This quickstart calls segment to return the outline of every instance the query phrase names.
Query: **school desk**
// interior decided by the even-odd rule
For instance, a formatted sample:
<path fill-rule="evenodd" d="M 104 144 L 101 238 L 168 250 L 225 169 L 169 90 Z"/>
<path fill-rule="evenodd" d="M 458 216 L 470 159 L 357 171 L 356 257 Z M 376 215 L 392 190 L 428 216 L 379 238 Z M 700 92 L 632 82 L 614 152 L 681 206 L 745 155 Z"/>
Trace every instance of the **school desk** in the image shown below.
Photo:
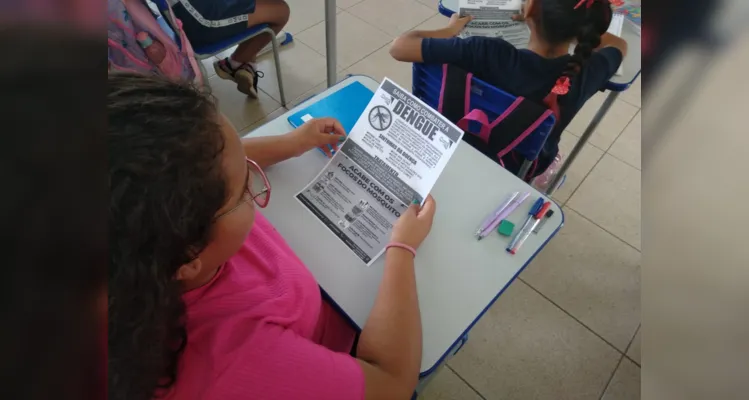
<path fill-rule="evenodd" d="M 513 191 L 531 192 L 531 196 L 508 219 L 518 226 L 525 220 L 532 202 L 543 195 L 468 145 L 463 142 L 455 152 L 432 191 L 437 203 L 437 210 L 431 233 L 419 249 L 415 264 L 418 295 L 423 329 L 422 377 L 428 375 L 449 357 L 462 342 L 469 330 L 557 232 L 564 222 L 564 215 L 558 205 L 552 203 L 553 215 L 538 234 L 530 237 L 515 256 L 508 254 L 505 248 L 510 239 L 495 233 L 480 241 L 476 240 L 473 234 L 484 218 Z M 268 168 L 266 172 L 272 187 L 271 200 L 267 208 L 260 210 L 272 223 L 311 271 L 326 294 L 349 319 L 359 327 L 363 326 L 374 303 L 384 267 L 384 256 L 368 268 L 355 254 L 296 200 L 295 195 L 315 177 L 329 160 L 321 151 L 312 150 L 299 157 L 287 160 Z M 366 76 L 350 76 L 327 90 L 307 100 L 293 109 L 247 134 L 254 136 L 280 135 L 292 130 L 288 117 L 357 80 L 374 92 L 380 83 Z"/>

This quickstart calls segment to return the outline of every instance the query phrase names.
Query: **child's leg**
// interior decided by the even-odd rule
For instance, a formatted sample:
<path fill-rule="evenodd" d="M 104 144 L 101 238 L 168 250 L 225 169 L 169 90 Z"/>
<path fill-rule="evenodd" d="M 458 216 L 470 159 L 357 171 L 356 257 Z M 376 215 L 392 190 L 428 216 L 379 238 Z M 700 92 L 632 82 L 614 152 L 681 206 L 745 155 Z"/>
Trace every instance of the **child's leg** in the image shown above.
<path fill-rule="evenodd" d="M 248 15 L 248 27 L 264 23 L 268 25 L 276 34 L 279 33 L 288 21 L 290 14 L 289 6 L 282 0 L 256 0 L 256 5 L 254 13 Z M 256 36 L 240 44 L 230 58 L 234 61 L 242 63 L 254 63 L 258 52 L 271 41 L 270 36 L 266 34 Z"/>

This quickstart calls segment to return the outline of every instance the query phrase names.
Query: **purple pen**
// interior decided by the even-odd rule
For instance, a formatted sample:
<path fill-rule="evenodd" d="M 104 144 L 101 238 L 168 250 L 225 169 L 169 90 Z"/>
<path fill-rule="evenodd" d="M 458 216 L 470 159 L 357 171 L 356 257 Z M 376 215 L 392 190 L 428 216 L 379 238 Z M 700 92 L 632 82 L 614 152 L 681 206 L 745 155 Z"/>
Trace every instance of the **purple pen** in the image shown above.
<path fill-rule="evenodd" d="M 509 196 L 506 200 L 485 219 L 475 233 L 476 236 L 480 236 L 481 234 L 496 218 L 519 194 L 519 192 L 515 192 Z"/>
<path fill-rule="evenodd" d="M 480 240 L 487 236 L 496 229 L 500 222 L 508 216 L 521 204 L 530 196 L 530 192 L 526 192 L 519 196 L 514 199 L 495 219 L 484 231 L 480 234 L 479 239 Z"/>

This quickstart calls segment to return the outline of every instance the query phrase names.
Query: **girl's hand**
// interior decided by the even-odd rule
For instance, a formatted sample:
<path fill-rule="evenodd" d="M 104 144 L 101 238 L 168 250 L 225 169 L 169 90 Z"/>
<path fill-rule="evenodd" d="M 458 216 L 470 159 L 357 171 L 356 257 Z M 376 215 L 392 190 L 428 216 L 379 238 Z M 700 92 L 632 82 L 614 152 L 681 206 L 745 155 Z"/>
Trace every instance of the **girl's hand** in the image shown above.
<path fill-rule="evenodd" d="M 525 21 L 525 17 L 523 13 L 519 14 L 517 14 L 512 16 L 511 19 L 516 22 L 523 22 Z"/>
<path fill-rule="evenodd" d="M 526 19 L 526 5 L 524 1 L 521 6 L 520 13 L 511 17 L 512 20 L 518 22 L 524 22 Z"/>
<path fill-rule="evenodd" d="M 433 220 L 436 209 L 436 202 L 430 194 L 426 199 L 423 206 L 419 206 L 419 204 L 412 204 L 400 217 L 395 224 L 391 236 L 391 241 L 405 244 L 414 248 L 418 248 L 431 230 Z"/>
<path fill-rule="evenodd" d="M 306 122 L 301 126 L 288 134 L 294 150 L 294 154 L 298 156 L 314 148 L 319 148 L 324 151 L 328 157 L 333 157 L 329 145 L 336 151 L 338 150 L 338 144 L 346 140 L 346 134 L 339 121 L 333 118 L 318 118 Z"/>
<path fill-rule="evenodd" d="M 453 13 L 448 23 L 447 28 L 452 32 L 453 36 L 457 36 L 464 28 L 473 18 L 472 16 L 468 15 L 469 16 L 460 17 L 458 13 Z"/>

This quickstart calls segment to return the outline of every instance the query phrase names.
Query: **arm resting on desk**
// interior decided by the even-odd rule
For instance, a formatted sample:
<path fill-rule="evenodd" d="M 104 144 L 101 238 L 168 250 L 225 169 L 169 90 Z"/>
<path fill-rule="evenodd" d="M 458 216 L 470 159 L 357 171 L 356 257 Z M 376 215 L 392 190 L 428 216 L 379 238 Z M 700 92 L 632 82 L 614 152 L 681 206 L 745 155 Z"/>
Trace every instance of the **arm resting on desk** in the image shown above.
<path fill-rule="evenodd" d="M 390 54 L 394 59 L 404 62 L 423 62 L 422 47 L 422 39 L 426 38 L 447 39 L 457 36 L 465 26 L 471 20 L 471 16 L 459 18 L 457 14 L 451 17 L 447 27 L 438 30 L 422 31 L 410 31 L 403 34 L 396 38 L 393 42 L 390 49 Z"/>
<path fill-rule="evenodd" d="M 270 166 L 277 163 L 299 155 L 296 144 L 290 134 L 283 134 L 285 135 L 272 136 L 254 137 L 250 136 L 242 138 L 242 143 L 246 156 L 257 163 L 263 168 Z"/>
<path fill-rule="evenodd" d="M 333 118 L 317 118 L 306 122 L 301 126 L 287 134 L 275 136 L 254 137 L 250 136 L 241 139 L 246 156 L 254 161 L 264 168 L 293 157 L 297 157 L 314 148 L 319 148 L 329 156 L 331 156 L 330 147 L 336 150 L 339 143 L 346 139 L 346 134 L 340 123 Z"/>
<path fill-rule="evenodd" d="M 422 338 L 420 314 L 416 286 L 413 255 L 402 248 L 391 248 L 387 250 L 383 277 L 375 303 L 361 333 L 357 349 L 357 357 L 365 376 L 366 400 L 393 399 L 410 399 L 417 385 L 421 362 Z"/>
<path fill-rule="evenodd" d="M 597 49 L 601 49 L 607 47 L 613 47 L 619 49 L 622 54 L 622 59 L 626 58 L 628 44 L 625 40 L 615 35 L 605 32 L 601 37 L 601 43 Z"/>

